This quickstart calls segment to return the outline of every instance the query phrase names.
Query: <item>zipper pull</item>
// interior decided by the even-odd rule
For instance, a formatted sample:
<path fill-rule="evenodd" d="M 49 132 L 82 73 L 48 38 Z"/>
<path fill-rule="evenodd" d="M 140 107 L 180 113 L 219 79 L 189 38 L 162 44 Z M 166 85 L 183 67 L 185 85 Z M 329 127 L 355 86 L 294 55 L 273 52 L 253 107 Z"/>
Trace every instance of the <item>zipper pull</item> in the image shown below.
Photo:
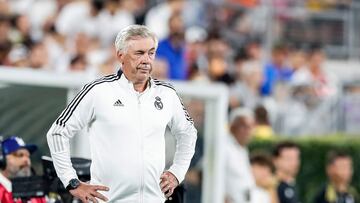
<path fill-rule="evenodd" d="M 140 95 L 137 95 L 138 104 L 139 106 L 141 102 L 140 101 Z"/>

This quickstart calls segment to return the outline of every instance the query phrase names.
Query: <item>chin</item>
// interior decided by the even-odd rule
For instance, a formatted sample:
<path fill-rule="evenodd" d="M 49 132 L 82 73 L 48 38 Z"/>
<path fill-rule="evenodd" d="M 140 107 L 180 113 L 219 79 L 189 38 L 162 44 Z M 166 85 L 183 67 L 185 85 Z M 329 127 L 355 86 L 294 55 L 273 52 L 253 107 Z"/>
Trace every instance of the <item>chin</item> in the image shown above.
<path fill-rule="evenodd" d="M 140 81 L 146 81 L 150 76 L 150 74 L 140 74 L 142 75 L 138 75 L 137 79 Z"/>

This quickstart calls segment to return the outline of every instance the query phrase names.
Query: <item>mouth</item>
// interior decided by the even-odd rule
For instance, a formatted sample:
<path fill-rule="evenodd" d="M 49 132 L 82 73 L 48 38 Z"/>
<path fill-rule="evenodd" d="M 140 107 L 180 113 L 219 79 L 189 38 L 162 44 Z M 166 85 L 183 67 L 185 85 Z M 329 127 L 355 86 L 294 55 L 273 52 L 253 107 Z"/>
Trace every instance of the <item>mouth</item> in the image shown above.
<path fill-rule="evenodd" d="M 137 70 L 144 72 L 148 72 L 152 69 L 151 68 L 150 66 L 139 66 L 141 67 L 137 67 Z"/>

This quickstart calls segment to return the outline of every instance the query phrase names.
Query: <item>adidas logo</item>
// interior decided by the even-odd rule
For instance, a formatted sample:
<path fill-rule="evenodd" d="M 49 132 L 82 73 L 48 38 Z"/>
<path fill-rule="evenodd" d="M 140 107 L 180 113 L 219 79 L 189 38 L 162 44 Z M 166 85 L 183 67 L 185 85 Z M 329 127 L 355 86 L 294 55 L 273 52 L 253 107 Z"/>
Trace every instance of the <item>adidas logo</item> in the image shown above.
<path fill-rule="evenodd" d="M 124 104 L 118 99 L 114 104 L 113 106 L 124 106 Z"/>

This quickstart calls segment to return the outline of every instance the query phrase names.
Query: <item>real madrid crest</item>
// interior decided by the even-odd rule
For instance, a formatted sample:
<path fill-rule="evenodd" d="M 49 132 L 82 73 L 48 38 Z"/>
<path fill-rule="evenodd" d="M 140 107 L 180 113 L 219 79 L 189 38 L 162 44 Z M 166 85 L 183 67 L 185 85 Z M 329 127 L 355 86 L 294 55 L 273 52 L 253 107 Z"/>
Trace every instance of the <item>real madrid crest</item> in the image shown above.
<path fill-rule="evenodd" d="M 156 109 L 161 110 L 163 109 L 163 104 L 160 97 L 158 96 L 156 96 L 155 99 L 154 105 Z"/>

